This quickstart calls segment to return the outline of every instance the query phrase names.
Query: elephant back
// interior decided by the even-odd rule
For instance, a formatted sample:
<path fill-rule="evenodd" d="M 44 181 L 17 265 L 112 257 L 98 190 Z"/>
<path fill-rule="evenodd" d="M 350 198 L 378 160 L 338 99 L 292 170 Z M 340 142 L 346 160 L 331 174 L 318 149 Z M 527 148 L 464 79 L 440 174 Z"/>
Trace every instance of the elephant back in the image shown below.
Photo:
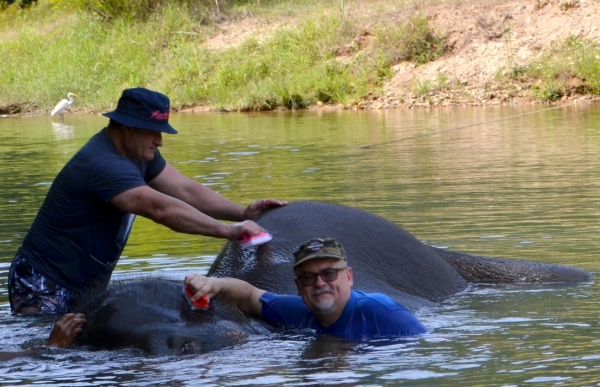
<path fill-rule="evenodd" d="M 346 206 L 312 201 L 300 201 L 268 212 L 257 222 L 273 236 L 272 241 L 256 248 L 242 249 L 238 242 L 228 242 L 209 271 L 209 275 L 233 277 L 245 280 L 262 289 L 284 294 L 293 294 L 297 292 L 293 279 L 293 254 L 301 244 L 312 238 L 335 238 L 343 244 L 348 257 L 348 263 L 354 270 L 354 289 L 369 292 L 386 293 L 413 310 L 412 304 L 423 304 L 419 300 L 438 302 L 466 288 L 467 283 L 439 254 L 437 250 L 423 243 L 397 225 L 377 215 Z"/>

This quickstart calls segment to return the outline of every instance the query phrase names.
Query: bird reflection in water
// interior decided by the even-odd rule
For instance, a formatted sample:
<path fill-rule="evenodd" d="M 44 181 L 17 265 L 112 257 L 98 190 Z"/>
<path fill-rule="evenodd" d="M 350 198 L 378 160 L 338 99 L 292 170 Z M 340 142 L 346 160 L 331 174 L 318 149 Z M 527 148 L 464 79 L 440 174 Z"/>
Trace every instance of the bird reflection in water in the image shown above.
<path fill-rule="evenodd" d="M 75 132 L 74 126 L 67 125 L 61 122 L 52 122 L 52 128 L 54 135 L 57 140 L 65 140 L 74 138 Z"/>

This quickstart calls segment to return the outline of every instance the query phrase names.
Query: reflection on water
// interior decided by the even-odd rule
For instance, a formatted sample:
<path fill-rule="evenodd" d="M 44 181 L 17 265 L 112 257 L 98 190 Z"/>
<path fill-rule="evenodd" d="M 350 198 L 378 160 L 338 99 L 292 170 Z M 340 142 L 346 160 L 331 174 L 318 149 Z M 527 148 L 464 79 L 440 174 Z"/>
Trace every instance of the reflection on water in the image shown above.
<path fill-rule="evenodd" d="M 65 125 L 64 123 L 60 122 L 52 122 L 52 127 L 55 137 L 57 141 L 64 140 L 73 139 L 74 137 L 74 133 L 75 129 L 74 126 Z"/>
<path fill-rule="evenodd" d="M 401 225 L 426 243 L 474 254 L 567 264 L 598 272 L 597 247 L 600 242 L 598 197 L 600 177 L 597 166 L 600 147 L 600 113 L 594 105 L 553 110 L 503 121 L 496 120 L 532 110 L 515 108 L 359 112 L 174 115 L 172 121 L 180 134 L 164 137 L 163 155 L 179 170 L 240 204 L 265 196 L 290 200 L 313 199 L 349 205 L 372 211 Z M 596 336 L 600 313 L 595 303 L 599 290 L 595 282 L 571 285 L 501 286 L 476 287 L 418 316 L 433 333 L 418 340 L 356 343 L 307 335 L 254 337 L 244 344 L 205 355 L 176 358 L 147 358 L 134 351 L 92 352 L 82 349 L 44 349 L 32 358 L 10 360 L 0 366 L 0 382 L 12 385 L 333 385 L 479 385 L 510 386 L 538 384 L 571 386 L 598 385 L 600 341 Z M 0 352 L 38 346 L 50 332 L 51 322 L 11 316 L 6 293 L 6 278 L 10 262 L 52 181 L 64 163 L 107 121 L 102 116 L 69 116 L 68 125 L 51 122 L 50 117 L 0 118 L 2 133 L 0 215 Z M 206 272 L 223 241 L 174 233 L 138 217 L 128 245 L 113 277 L 124 278 L 141 273 L 183 278 L 189 272 Z M 430 135 L 426 134 L 491 120 L 496 122 Z M 364 150 L 360 146 L 392 142 Z"/>

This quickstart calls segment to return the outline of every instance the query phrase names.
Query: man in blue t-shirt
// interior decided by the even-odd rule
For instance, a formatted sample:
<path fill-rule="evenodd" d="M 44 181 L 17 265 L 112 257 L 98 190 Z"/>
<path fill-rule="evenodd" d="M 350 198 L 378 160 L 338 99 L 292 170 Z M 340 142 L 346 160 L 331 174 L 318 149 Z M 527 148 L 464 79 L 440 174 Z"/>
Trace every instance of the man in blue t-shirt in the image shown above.
<path fill-rule="evenodd" d="M 105 288 L 126 243 L 136 214 L 141 215 L 178 232 L 238 240 L 244 235 L 255 236 L 264 230 L 253 221 L 264 211 L 287 203 L 267 198 L 256 201 L 245 208 L 226 199 L 202 184 L 181 174 L 165 161 L 158 149 L 163 145 L 162 133 L 177 134 L 176 130 L 168 123 L 170 102 L 165 95 L 142 88 L 124 90 L 115 110 L 104 114 L 110 119 L 108 126 L 95 135 L 73 156 L 56 177 L 34 221 L 12 263 L 9 275 L 9 297 L 12 312 L 20 314 L 61 313 L 69 312 L 79 294 L 93 288 Z M 224 223 L 218 220 L 241 222 L 234 224 Z"/>
<path fill-rule="evenodd" d="M 377 293 L 365 293 L 352 290 L 353 280 L 352 268 L 347 265 L 347 257 L 342 245 L 334 239 L 313 239 L 305 243 L 295 252 L 294 271 L 296 275 L 295 281 L 299 295 L 279 295 L 259 289 L 244 281 L 232 278 L 220 278 L 206 277 L 196 274 L 185 277 L 185 283 L 194 294 L 191 301 L 195 301 L 204 295 L 212 297 L 218 294 L 233 300 L 242 311 L 261 317 L 271 324 L 290 327 L 314 329 L 318 333 L 330 334 L 334 336 L 355 339 L 366 339 L 386 337 L 411 336 L 423 334 L 429 332 L 418 319 L 404 307 L 385 295 Z"/>

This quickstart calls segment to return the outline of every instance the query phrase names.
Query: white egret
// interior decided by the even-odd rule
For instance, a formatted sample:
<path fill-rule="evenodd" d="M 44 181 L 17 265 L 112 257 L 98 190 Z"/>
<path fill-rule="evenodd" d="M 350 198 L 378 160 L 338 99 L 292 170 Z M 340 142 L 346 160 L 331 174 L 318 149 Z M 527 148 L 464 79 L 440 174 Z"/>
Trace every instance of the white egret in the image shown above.
<path fill-rule="evenodd" d="M 61 117 L 61 121 L 64 121 L 64 114 L 66 109 L 70 106 L 71 106 L 74 101 L 73 97 L 77 97 L 77 95 L 69 92 L 66 99 L 61 100 L 55 107 L 51 112 L 51 116 L 53 116 L 58 113 Z"/>

